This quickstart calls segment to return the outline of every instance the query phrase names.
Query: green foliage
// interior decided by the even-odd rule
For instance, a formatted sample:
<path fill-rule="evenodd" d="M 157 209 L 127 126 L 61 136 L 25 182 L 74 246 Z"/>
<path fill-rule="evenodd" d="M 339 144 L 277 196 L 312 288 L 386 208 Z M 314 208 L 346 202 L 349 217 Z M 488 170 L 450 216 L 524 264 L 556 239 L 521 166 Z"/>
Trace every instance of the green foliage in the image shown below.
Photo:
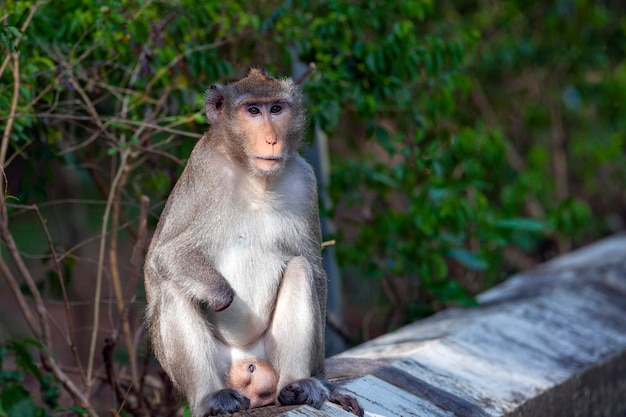
<path fill-rule="evenodd" d="M 15 26 L 4 24 L 0 27 L 0 41 L 7 51 L 14 52 L 16 49 L 16 41 L 21 38 L 22 34 L 18 28 L 21 27 L 25 20 L 29 10 L 28 7 L 22 14 L 18 21 L 16 22 Z"/>
<path fill-rule="evenodd" d="M 37 362 L 32 356 L 30 348 L 43 349 L 42 345 L 34 339 L 26 339 L 22 340 L 13 340 L 0 347 L 0 417 L 45 417 L 54 415 L 50 412 L 57 408 L 60 395 L 59 384 L 51 374 L 42 372 Z M 24 383 L 26 376 L 34 377 L 35 381 L 39 383 L 40 400 L 36 400 Z M 6 362 L 10 359 L 15 365 L 11 367 L 7 366 Z"/>
<path fill-rule="evenodd" d="M 624 7 L 620 2 L 507 0 L 497 2 L 412 0 L 384 3 L 364 0 L 227 2 L 182 0 L 177 2 L 68 0 L 63 2 L 8 1 L 0 32 L 2 57 L 15 50 L 19 51 L 19 103 L 10 138 L 10 154 L 22 157 L 26 172 L 15 194 L 24 205 L 52 199 L 51 183 L 60 167 L 73 167 L 81 186 L 71 190 L 75 199 L 98 198 L 106 201 L 114 178 L 120 178 L 119 206 L 130 224 L 137 219 L 140 195 L 150 196 L 153 222 L 197 138 L 205 128 L 202 94 L 210 83 L 242 75 L 250 65 L 262 65 L 275 73 L 289 75 L 293 56 L 317 68 L 304 85 L 311 122 L 329 133 L 333 167 L 329 191 L 336 205 L 334 215 L 339 229 L 337 253 L 348 282 L 398 287 L 370 301 L 401 312 L 401 323 L 451 305 L 473 305 L 473 295 L 509 274 L 596 237 L 623 228 L 623 183 L 617 179 L 626 178 L 626 60 Z M 13 95 L 11 70 L 0 74 L 0 110 L 9 109 Z M 24 34 L 18 31 L 32 7 L 40 7 Z M 68 255 L 62 266 L 69 286 L 74 257 Z M 58 287 L 50 286 L 47 296 L 59 297 Z"/>
<path fill-rule="evenodd" d="M 455 4 L 449 3 L 443 8 L 456 26 L 480 30 L 480 40 L 477 51 L 468 61 L 468 72 L 473 78 L 474 91 L 485 97 L 475 106 L 467 105 L 467 118 L 482 118 L 501 128 L 511 144 L 511 151 L 523 164 L 516 167 L 527 194 L 520 194 L 524 190 L 519 188 L 507 196 L 508 201 L 527 199 L 528 193 L 534 196 L 546 217 L 554 227 L 553 232 L 562 236 L 593 236 L 618 230 L 611 223 L 622 209 L 615 203 L 623 184 L 617 179 L 625 177 L 624 116 L 624 65 L 626 54 L 626 32 L 624 24 L 624 5 L 619 2 L 596 2 L 587 0 L 542 2 L 510 0 L 487 6 L 470 1 Z"/>

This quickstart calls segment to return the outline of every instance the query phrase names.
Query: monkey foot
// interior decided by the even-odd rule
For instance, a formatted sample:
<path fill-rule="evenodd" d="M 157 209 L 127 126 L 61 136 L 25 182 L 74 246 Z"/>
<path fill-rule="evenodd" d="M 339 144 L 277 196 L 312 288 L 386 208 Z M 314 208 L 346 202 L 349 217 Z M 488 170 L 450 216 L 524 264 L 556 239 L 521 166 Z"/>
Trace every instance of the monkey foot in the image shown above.
<path fill-rule="evenodd" d="M 319 380 L 315 378 L 305 378 L 293 382 L 284 387 L 281 391 L 278 397 L 278 401 L 283 405 L 288 405 L 307 404 L 319 409 L 321 408 L 323 404 L 330 396 L 328 388 Z"/>
<path fill-rule="evenodd" d="M 207 406 L 208 410 L 205 416 L 212 416 L 221 414 L 232 413 L 249 409 L 250 407 L 250 400 L 239 392 L 232 389 L 223 389 L 216 392 L 209 397 Z"/>

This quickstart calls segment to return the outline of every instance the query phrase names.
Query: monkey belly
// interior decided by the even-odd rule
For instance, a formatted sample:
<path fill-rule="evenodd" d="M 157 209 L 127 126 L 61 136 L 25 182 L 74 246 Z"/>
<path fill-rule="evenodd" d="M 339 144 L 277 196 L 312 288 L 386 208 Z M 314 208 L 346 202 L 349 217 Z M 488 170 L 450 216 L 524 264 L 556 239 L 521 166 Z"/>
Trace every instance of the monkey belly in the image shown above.
<path fill-rule="evenodd" d="M 258 341 L 265 332 L 270 322 L 270 318 L 269 314 L 259 314 L 251 309 L 247 303 L 235 296 L 233 303 L 225 310 L 218 312 L 210 312 L 209 317 L 213 330 L 222 341 L 229 346 L 245 348 L 249 347 Z"/>
<path fill-rule="evenodd" d="M 218 270 L 227 280 L 235 292 L 235 298 L 229 307 L 219 312 L 211 312 L 210 319 L 212 325 L 223 341 L 232 346 L 247 346 L 255 342 L 263 335 L 270 324 L 273 310 L 284 267 L 286 263 L 281 256 L 269 254 L 262 260 L 250 255 L 257 255 L 257 251 L 234 250 L 224 254 L 218 266 Z"/>

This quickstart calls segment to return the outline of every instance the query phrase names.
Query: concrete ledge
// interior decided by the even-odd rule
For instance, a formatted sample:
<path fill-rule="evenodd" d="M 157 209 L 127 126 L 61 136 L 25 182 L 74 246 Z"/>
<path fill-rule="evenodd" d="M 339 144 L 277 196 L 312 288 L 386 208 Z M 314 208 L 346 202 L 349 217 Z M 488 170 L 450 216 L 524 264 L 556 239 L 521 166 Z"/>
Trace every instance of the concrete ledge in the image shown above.
<path fill-rule="evenodd" d="M 369 374 L 345 382 L 345 388 L 358 397 L 368 416 L 513 416 L 517 417 L 626 416 L 626 236 L 616 236 L 549 262 L 536 269 L 514 276 L 504 283 L 480 295 L 478 308 L 448 310 L 342 353 L 338 358 L 363 358 L 376 361 L 363 361 Z M 285 416 L 349 416 L 333 404 L 326 404 L 320 411 L 305 406 L 283 412 Z M 350 369 L 361 366 L 357 360 L 352 363 L 346 361 Z"/>

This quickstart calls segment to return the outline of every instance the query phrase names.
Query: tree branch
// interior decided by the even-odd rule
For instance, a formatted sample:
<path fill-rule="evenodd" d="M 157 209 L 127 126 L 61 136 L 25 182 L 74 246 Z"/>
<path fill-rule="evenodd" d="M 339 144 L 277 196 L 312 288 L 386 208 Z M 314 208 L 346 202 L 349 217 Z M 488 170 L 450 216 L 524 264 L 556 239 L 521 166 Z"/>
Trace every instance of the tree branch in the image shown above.
<path fill-rule="evenodd" d="M 2 141 L 0 145 L 0 166 L 5 168 L 5 163 L 7 151 L 15 115 L 17 110 L 17 106 L 19 97 L 20 75 L 19 70 L 19 56 L 17 52 L 13 52 L 6 58 L 11 58 L 13 62 L 12 68 L 13 82 L 13 93 L 11 101 L 10 116 L 5 127 L 3 134 Z M 0 77 L 2 72 L 0 71 Z"/>

